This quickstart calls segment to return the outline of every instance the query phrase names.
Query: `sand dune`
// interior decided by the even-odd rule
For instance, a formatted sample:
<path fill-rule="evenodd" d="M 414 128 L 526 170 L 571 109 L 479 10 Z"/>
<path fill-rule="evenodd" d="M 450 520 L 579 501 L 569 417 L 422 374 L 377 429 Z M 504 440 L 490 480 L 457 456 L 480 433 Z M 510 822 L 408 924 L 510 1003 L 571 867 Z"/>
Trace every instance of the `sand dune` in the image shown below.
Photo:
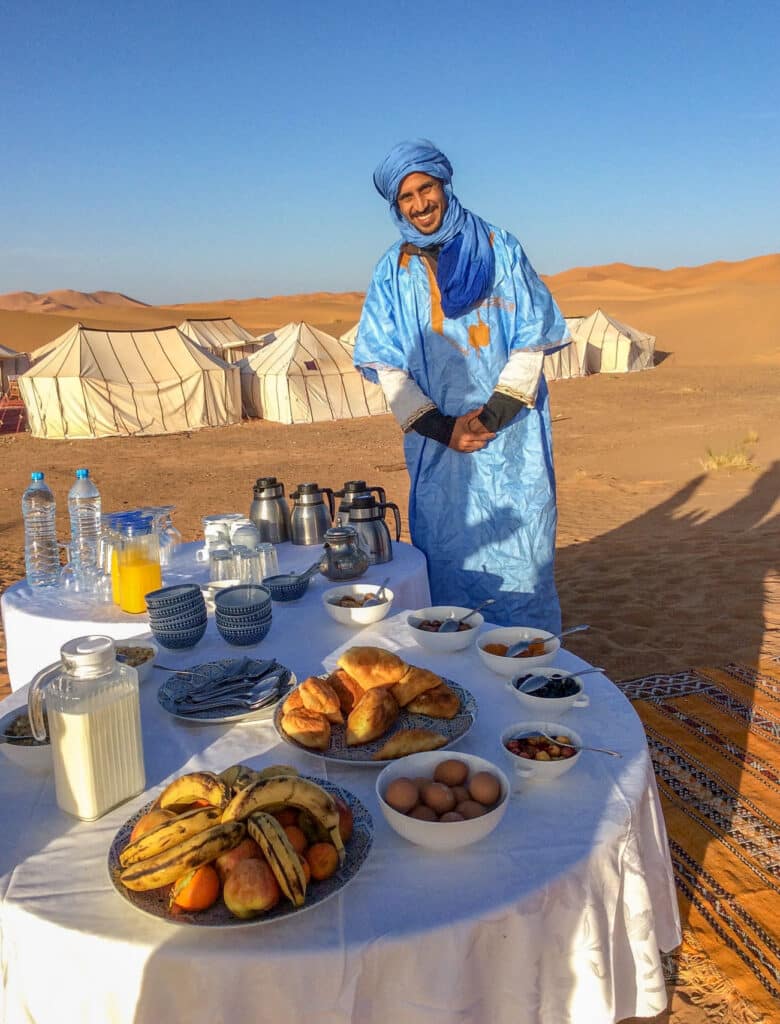
<path fill-rule="evenodd" d="M 122 293 L 106 291 L 99 291 L 88 293 L 66 289 L 40 293 L 20 291 L 0 296 L 0 309 L 16 311 L 54 313 L 72 311 L 98 306 L 120 306 L 141 307 L 147 305 Z"/>
<path fill-rule="evenodd" d="M 657 350 L 684 367 L 712 365 L 780 365 L 780 340 L 776 329 L 780 318 L 780 253 L 736 262 L 716 262 L 697 267 L 682 267 L 667 271 L 618 263 L 593 267 L 574 268 L 545 279 L 566 315 L 586 315 L 600 307 L 617 319 L 657 336 Z M 62 291 L 45 293 L 52 302 L 75 304 L 71 310 L 48 311 L 45 317 L 23 305 L 36 293 L 22 292 L 0 298 L 0 344 L 27 352 L 65 332 L 77 320 L 91 326 L 116 329 L 149 328 L 178 324 L 182 319 L 231 316 L 253 333 L 266 332 L 292 320 L 303 320 L 339 336 L 358 320 L 363 300 L 362 292 L 317 293 L 159 306 L 147 306 L 116 292 L 85 293 Z"/>

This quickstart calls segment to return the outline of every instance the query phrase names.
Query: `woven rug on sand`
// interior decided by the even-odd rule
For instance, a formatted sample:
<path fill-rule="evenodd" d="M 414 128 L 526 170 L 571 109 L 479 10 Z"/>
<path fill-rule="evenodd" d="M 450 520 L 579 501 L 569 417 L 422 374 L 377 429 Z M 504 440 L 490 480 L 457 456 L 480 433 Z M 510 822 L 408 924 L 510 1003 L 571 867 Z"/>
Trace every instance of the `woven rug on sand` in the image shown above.
<path fill-rule="evenodd" d="M 685 939 L 676 959 L 677 981 L 716 1003 L 720 995 L 723 1014 L 715 1012 L 707 1019 L 780 1022 L 780 662 L 767 660 L 753 666 L 733 664 L 717 669 L 705 668 L 669 675 L 652 675 L 619 684 L 643 720 L 664 810 L 683 923 Z"/>

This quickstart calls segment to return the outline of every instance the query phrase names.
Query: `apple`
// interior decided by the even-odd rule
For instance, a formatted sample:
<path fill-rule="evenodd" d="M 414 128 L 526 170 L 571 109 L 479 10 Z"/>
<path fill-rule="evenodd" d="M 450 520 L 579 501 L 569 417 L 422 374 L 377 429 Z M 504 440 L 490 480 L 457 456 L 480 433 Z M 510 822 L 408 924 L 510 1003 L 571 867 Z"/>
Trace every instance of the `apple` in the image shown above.
<path fill-rule="evenodd" d="M 273 908 L 281 899 L 281 891 L 271 869 L 265 860 L 251 858 L 240 861 L 229 874 L 223 886 L 223 899 L 230 912 L 239 918 L 250 919 Z"/>
<path fill-rule="evenodd" d="M 263 855 L 261 849 L 254 839 L 247 837 L 231 850 L 220 855 L 215 862 L 215 867 L 223 884 L 229 875 L 239 863 L 246 859 L 262 859 Z"/>

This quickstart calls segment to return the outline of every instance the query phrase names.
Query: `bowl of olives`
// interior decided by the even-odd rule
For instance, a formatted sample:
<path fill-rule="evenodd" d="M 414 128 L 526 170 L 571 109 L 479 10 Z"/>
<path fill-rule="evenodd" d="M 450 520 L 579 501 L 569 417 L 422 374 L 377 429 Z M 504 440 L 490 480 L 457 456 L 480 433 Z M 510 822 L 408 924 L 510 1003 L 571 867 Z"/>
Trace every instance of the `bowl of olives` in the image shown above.
<path fill-rule="evenodd" d="M 541 715 L 552 713 L 556 715 L 567 712 L 571 709 L 588 707 L 590 701 L 588 696 L 584 691 L 584 682 L 574 673 L 568 673 L 560 669 L 541 667 L 521 672 L 505 684 L 524 707 Z M 531 688 L 534 692 L 524 692 L 524 687 Z"/>

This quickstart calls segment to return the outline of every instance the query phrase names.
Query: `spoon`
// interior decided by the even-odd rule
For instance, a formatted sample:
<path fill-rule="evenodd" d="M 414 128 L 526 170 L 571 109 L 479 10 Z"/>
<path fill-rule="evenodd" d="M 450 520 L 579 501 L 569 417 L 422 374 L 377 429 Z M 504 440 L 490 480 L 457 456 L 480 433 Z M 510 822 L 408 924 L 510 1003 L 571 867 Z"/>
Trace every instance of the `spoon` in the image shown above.
<path fill-rule="evenodd" d="M 495 599 L 489 598 L 477 606 L 465 615 L 457 619 L 453 617 L 444 620 L 436 632 L 443 633 L 457 632 L 459 624 L 465 621 L 483 608 L 491 604 L 495 603 Z"/>
<path fill-rule="evenodd" d="M 566 744 L 559 744 L 557 739 L 548 735 L 539 728 L 535 732 L 527 735 L 540 735 L 547 739 L 551 742 L 560 745 L 572 746 L 576 751 L 585 750 L 604 753 L 613 757 L 619 758 L 623 757 L 622 753 L 603 748 L 597 748 L 592 746 L 580 745 L 573 742 Z"/>
<path fill-rule="evenodd" d="M 514 657 L 527 649 L 532 644 L 541 640 L 546 643 L 554 639 L 558 639 L 564 636 L 577 632 L 589 629 L 589 625 L 585 624 L 572 627 L 557 634 L 543 638 L 537 637 L 526 640 L 518 641 L 510 646 L 503 657 Z"/>
<path fill-rule="evenodd" d="M 377 591 L 373 595 L 363 602 L 363 607 L 373 607 L 385 603 L 386 599 L 384 596 L 385 589 L 390 580 L 391 576 L 388 576 L 382 583 Z"/>
<path fill-rule="evenodd" d="M 540 689 L 549 682 L 562 682 L 591 673 L 600 673 L 605 670 L 601 667 L 592 667 L 584 670 L 555 677 L 540 676 L 536 675 L 526 680 L 514 688 L 519 692 L 531 694 Z"/>
<path fill-rule="evenodd" d="M 209 703 L 225 697 L 250 699 L 253 695 L 258 696 L 263 692 L 278 689 L 282 682 L 282 678 L 287 670 L 279 670 L 255 681 L 250 677 L 223 685 L 216 684 L 213 688 L 193 694 L 188 694 L 181 699 L 182 703 L 192 704 Z"/>
<path fill-rule="evenodd" d="M 249 691 L 245 696 L 233 695 L 220 696 L 214 695 L 213 699 L 207 700 L 194 704 L 176 704 L 176 714 L 197 715 L 207 711 L 224 708 L 236 708 L 248 710 L 257 710 L 276 701 L 280 688 L 278 681 L 270 691 L 266 685 L 258 684 Z"/>

